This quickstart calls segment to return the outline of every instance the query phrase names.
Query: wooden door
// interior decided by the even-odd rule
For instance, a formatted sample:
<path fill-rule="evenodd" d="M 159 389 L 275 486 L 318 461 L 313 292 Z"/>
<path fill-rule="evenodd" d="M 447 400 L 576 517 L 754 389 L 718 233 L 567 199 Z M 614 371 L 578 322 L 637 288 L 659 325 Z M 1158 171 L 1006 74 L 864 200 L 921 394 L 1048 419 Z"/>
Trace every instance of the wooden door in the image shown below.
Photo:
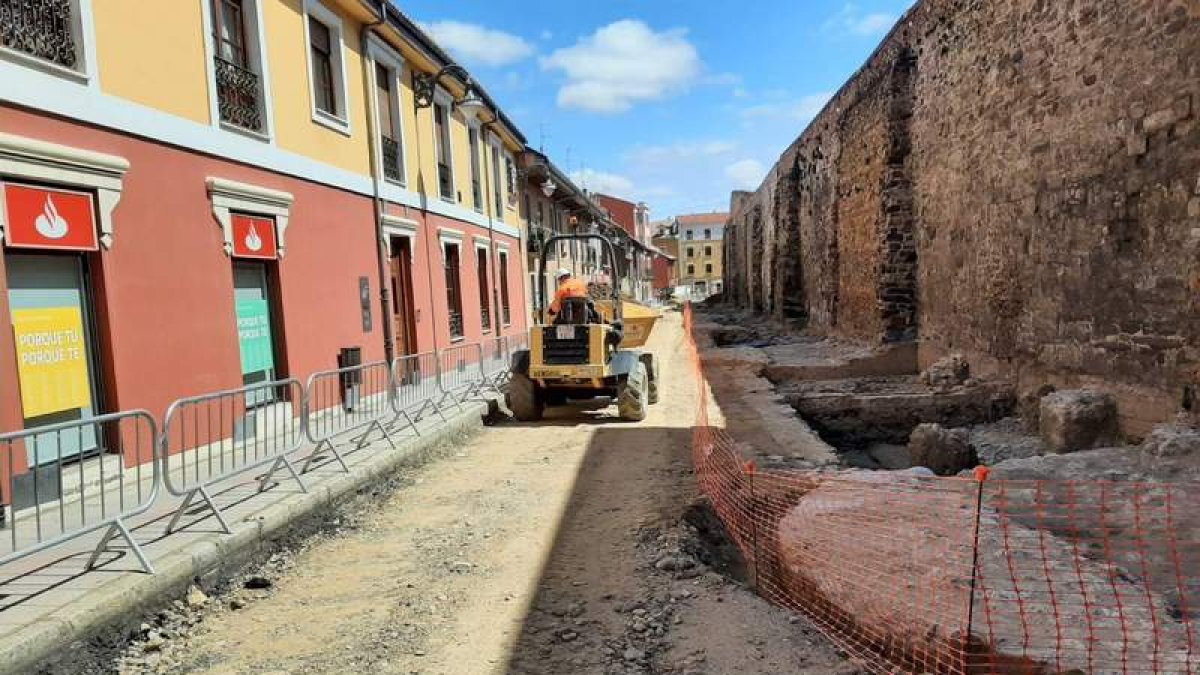
<path fill-rule="evenodd" d="M 398 237 L 392 239 L 392 256 L 390 260 L 390 269 L 392 288 L 392 317 L 396 357 L 416 353 L 415 336 L 415 324 L 412 273 L 412 253 L 409 237 Z"/>

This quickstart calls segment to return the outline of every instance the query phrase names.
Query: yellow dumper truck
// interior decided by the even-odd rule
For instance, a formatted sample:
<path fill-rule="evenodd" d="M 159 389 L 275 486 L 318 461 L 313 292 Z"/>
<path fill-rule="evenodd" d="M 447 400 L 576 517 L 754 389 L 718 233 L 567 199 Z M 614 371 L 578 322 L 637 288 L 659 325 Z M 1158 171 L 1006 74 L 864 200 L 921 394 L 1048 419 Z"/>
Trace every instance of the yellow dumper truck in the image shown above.
<path fill-rule="evenodd" d="M 645 344 L 658 317 L 650 308 L 622 299 L 619 290 L 620 285 L 615 278 L 607 298 L 567 298 L 551 321 L 544 289 L 538 289 L 536 301 L 536 321 L 530 332 L 529 350 L 514 352 L 506 398 L 508 407 L 519 421 L 535 421 L 542 418 L 545 407 L 565 404 L 569 399 L 580 400 L 605 396 L 615 400 L 621 419 L 638 422 L 646 417 L 648 406 L 657 402 L 659 374 L 656 360 L 651 353 L 634 349 Z M 612 270 L 617 269 L 614 247 L 608 239 L 597 233 L 551 236 L 543 245 L 538 279 L 544 279 L 547 254 L 562 241 L 598 239 Z"/>

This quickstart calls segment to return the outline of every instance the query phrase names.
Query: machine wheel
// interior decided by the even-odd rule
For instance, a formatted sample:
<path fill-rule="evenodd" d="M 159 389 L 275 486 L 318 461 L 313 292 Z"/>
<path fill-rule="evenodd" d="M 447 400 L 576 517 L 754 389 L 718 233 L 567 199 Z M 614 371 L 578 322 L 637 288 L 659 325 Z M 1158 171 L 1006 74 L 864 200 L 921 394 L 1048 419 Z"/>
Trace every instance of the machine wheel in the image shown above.
<path fill-rule="evenodd" d="M 618 389 L 617 404 L 620 418 L 629 421 L 641 421 L 645 419 L 649 403 L 649 388 L 646 368 L 643 363 L 637 362 Z"/>
<path fill-rule="evenodd" d="M 534 382 L 526 375 L 522 373 L 513 373 L 507 387 L 506 400 L 508 408 L 519 421 L 537 421 L 542 419 L 544 411 L 544 402 Z"/>

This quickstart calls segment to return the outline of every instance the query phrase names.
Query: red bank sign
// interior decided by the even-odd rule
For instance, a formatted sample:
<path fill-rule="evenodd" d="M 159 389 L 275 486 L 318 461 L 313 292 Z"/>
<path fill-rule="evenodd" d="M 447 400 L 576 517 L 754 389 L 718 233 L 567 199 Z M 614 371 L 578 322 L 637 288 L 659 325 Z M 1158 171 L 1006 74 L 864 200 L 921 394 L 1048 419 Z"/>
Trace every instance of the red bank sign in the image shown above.
<path fill-rule="evenodd" d="M 26 248 L 78 250 L 94 250 L 98 249 L 97 226 L 93 198 L 90 193 L 37 187 L 4 182 L 0 186 L 3 190 L 5 214 L 5 243 L 11 248 Z"/>
<path fill-rule="evenodd" d="M 233 253 L 234 257 L 269 259 L 275 259 L 277 255 L 277 248 L 275 228 L 275 221 L 271 218 L 257 217 L 238 214 L 232 214 L 233 236 Z"/>

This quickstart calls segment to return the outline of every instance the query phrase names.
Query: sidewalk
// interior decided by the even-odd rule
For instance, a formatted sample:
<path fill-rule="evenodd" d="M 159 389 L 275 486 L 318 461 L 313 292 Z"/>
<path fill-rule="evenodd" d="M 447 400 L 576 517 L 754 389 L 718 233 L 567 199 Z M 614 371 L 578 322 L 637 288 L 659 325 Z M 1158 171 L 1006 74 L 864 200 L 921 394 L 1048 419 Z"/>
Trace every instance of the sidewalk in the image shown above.
<path fill-rule="evenodd" d="M 201 504 L 187 510 L 173 534 L 165 530 L 181 500 L 164 491 L 148 511 L 126 523 L 157 572 L 145 575 L 121 538 L 114 538 L 92 572 L 83 570 L 103 532 L 97 532 L 0 567 L 0 674 L 22 673 L 47 656 L 112 625 L 137 619 L 141 613 L 183 592 L 192 581 L 234 567 L 253 556 L 262 545 L 329 504 L 372 483 L 405 461 L 421 461 L 438 449 L 481 430 L 483 404 L 469 403 L 443 421 L 434 416 L 419 422 L 420 437 L 410 430 L 393 434 L 396 450 L 380 439 L 344 456 L 351 473 L 342 472 L 336 461 L 319 460 L 304 477 L 307 494 L 281 471 L 272 487 L 260 493 L 255 471 L 240 475 L 214 487 L 213 496 L 234 534 L 224 535 L 211 512 Z M 293 456 L 305 458 L 312 448 L 307 445 Z"/>

